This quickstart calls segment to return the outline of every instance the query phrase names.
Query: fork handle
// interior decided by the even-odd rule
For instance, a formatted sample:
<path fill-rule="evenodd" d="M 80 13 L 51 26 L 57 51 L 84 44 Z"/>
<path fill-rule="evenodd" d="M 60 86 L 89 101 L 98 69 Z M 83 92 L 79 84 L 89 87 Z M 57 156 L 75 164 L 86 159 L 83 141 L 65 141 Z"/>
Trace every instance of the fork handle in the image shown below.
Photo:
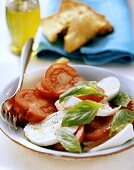
<path fill-rule="evenodd" d="M 19 91 L 21 89 L 23 82 L 25 72 L 31 56 L 33 42 L 33 38 L 30 38 L 26 43 L 24 46 L 22 50 L 21 57 L 21 65 L 20 76 L 18 86 L 16 91 Z"/>

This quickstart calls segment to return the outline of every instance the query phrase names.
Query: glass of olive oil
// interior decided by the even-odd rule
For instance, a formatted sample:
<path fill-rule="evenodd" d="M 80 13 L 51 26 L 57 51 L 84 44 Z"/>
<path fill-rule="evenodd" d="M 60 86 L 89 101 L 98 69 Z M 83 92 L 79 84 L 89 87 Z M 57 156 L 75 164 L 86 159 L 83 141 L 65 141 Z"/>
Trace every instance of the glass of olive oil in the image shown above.
<path fill-rule="evenodd" d="M 38 0 L 8 0 L 8 2 L 6 8 L 6 15 L 7 23 L 11 37 L 12 42 L 11 43 L 11 48 L 12 52 L 18 55 L 20 55 L 22 48 L 25 43 L 28 39 L 32 37 L 34 38 L 36 32 L 40 22 L 40 9 Z"/>

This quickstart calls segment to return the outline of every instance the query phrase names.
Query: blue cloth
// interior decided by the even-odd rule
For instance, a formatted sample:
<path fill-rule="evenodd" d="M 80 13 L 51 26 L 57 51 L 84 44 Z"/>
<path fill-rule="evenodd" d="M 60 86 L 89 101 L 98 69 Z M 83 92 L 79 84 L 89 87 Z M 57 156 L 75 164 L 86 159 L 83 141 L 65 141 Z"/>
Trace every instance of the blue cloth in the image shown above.
<path fill-rule="evenodd" d="M 60 56 L 64 56 L 70 58 L 68 59 L 84 61 L 86 63 L 84 64 L 96 65 L 100 65 L 105 64 L 111 62 L 126 63 L 124 64 L 133 62 L 134 58 L 134 45 L 132 31 L 131 20 L 129 8 L 127 2 L 127 0 L 83 0 L 81 1 L 86 3 L 98 12 L 106 16 L 106 17 L 110 22 L 115 30 L 110 34 L 102 37 L 99 37 L 95 38 L 92 42 L 90 42 L 83 46 L 78 50 L 72 53 L 66 53 L 64 50 L 64 46 L 62 41 L 61 40 L 57 40 L 57 42 L 53 44 L 48 41 L 44 34 L 40 31 L 37 34 L 36 38 L 38 39 L 39 45 L 38 49 L 37 50 L 37 55 L 38 57 L 47 58 L 59 58 Z M 54 0 L 50 7 L 46 8 L 51 10 L 50 14 L 51 14 L 57 10 L 57 6 L 59 6 L 60 0 Z"/>

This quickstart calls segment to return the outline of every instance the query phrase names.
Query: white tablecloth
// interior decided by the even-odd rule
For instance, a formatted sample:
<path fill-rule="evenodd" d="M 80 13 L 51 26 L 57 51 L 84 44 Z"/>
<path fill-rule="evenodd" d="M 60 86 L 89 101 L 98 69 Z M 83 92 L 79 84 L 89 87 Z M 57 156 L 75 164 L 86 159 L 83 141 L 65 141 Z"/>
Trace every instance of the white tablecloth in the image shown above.
<path fill-rule="evenodd" d="M 9 139 L 0 131 L 0 170 L 57 170 L 75 170 L 73 169 L 82 170 L 108 170 L 106 169 L 113 170 L 134 170 L 134 147 L 130 149 L 123 152 L 111 155 L 96 158 L 80 159 L 82 160 L 74 159 L 70 159 L 72 160 L 66 159 L 66 160 L 50 156 L 47 156 L 44 154 L 37 153 L 23 147 L 15 143 Z M 5 6 L 5 0 L 0 1 L 0 38 L 0 92 L 12 78 L 19 74 L 19 70 L 20 58 L 13 55 L 10 51 L 8 46 L 9 46 L 10 39 L 5 20 L 4 12 Z M 134 64 L 126 66 L 115 64 L 108 64 L 103 67 L 113 71 L 114 72 L 122 74 L 134 80 Z M 49 64 L 51 64 L 51 62 L 34 59 L 30 63 L 28 67 L 28 71 L 34 70 L 40 67 L 44 67 Z M 42 11 L 41 15 L 44 16 L 44 11 L 47 10 L 47 6 L 48 0 L 40 0 L 42 7 Z M 134 19 L 134 1 L 129 0 L 130 6 L 131 11 L 133 11 L 133 21 Z"/>

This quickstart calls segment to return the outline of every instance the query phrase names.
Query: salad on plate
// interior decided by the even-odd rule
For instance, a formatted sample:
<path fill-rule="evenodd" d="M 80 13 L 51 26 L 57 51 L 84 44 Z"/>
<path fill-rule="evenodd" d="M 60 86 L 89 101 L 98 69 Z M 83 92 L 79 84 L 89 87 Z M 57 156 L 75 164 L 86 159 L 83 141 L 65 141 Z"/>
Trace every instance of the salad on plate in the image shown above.
<path fill-rule="evenodd" d="M 35 84 L 35 88 L 31 89 L 24 89 L 18 92 L 13 100 L 7 102 L 7 105 L 12 102 L 13 106 L 10 112 L 16 116 L 17 116 L 17 125 L 23 129 L 25 137 L 27 140 L 36 145 L 58 151 L 78 153 L 87 152 L 92 152 L 118 146 L 123 144 L 134 137 L 134 132 L 133 128 L 134 122 L 134 99 L 129 96 L 126 92 L 120 90 L 120 83 L 119 79 L 113 76 L 106 77 L 98 81 L 94 80 L 90 81 L 86 80 L 83 76 L 79 75 L 74 68 L 66 64 L 52 64 L 44 73 L 40 81 Z"/>

